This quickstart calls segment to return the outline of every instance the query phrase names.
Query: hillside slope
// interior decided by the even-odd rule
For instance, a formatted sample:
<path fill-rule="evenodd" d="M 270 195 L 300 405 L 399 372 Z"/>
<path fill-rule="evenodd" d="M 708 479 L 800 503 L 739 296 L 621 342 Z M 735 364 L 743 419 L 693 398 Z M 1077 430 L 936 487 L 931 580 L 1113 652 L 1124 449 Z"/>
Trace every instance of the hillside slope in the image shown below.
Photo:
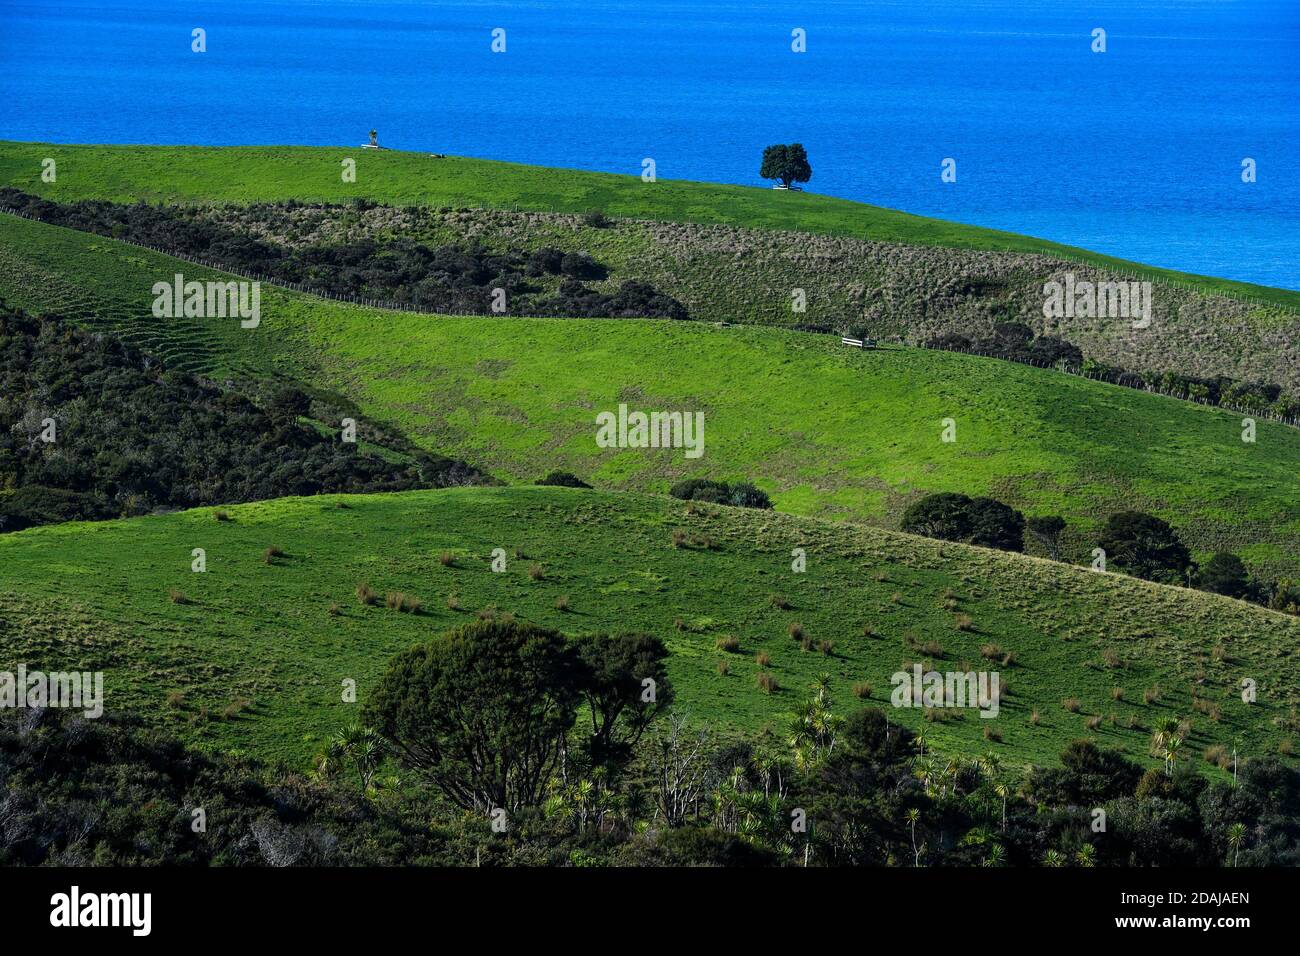
<path fill-rule="evenodd" d="M 605 486 L 662 491 L 680 477 L 753 478 L 772 494 L 779 509 L 802 514 L 847 517 L 893 527 L 906 504 L 923 493 L 946 490 L 992 495 L 1033 513 L 1062 513 L 1072 524 L 1068 553 L 1083 559 L 1096 541 L 1092 534 L 1107 514 L 1128 508 L 1147 509 L 1169 520 L 1201 557 L 1218 548 L 1235 550 L 1257 570 L 1280 575 L 1300 572 L 1300 431 L 1260 420 L 1255 444 L 1242 442 L 1240 415 L 1029 367 L 953 354 L 899 348 L 861 354 L 825 337 L 757 327 L 716 328 L 701 323 L 429 316 L 362 308 L 267 286 L 262 289 L 262 324 L 251 331 L 230 320 L 156 319 L 149 312 L 152 284 L 180 272 L 194 279 L 221 274 L 101 237 L 0 215 L 0 297 L 34 312 L 50 311 L 121 332 L 134 343 L 210 377 L 290 377 L 347 397 L 369 418 L 392 423 L 423 446 L 463 458 L 502 478 L 531 481 L 552 468 L 565 468 Z M 622 404 L 644 410 L 704 411 L 706 452 L 689 460 L 681 452 L 602 449 L 595 444 L 595 415 Z M 956 422 L 956 443 L 939 440 L 946 417 Z"/>
<path fill-rule="evenodd" d="M 931 723 L 917 710 L 888 708 L 893 718 L 925 731 L 937 747 L 974 755 L 994 748 L 1006 761 L 1053 762 L 1066 742 L 1085 735 L 1145 761 L 1152 728 L 1167 716 L 1192 721 L 1183 759 L 1201 767 L 1205 747 L 1237 744 L 1242 755 L 1278 753 L 1299 730 L 1300 678 L 1293 649 L 1300 643 L 1300 621 L 1234 601 L 999 552 L 743 509 L 687 505 L 664 498 L 551 488 L 468 488 L 389 495 L 286 499 L 229 508 L 230 521 L 214 521 L 212 509 L 94 524 L 72 523 L 0 536 L 0 664 L 104 670 L 107 707 L 134 711 L 193 740 L 302 764 L 356 711 L 341 699 L 344 680 L 356 680 L 361 701 L 393 654 L 490 606 L 571 633 L 641 628 L 667 640 L 680 711 L 718 730 L 783 734 L 786 717 L 820 671 L 830 673 L 837 709 L 857 707 L 854 688 L 868 701 L 888 702 L 891 674 L 917 661 L 944 670 L 997 670 L 1009 692 L 993 720 L 971 713 Z M 359 604 L 352 592 L 361 583 L 423 599 L 420 615 Z M 1258 681 L 1258 703 L 1244 704 L 1237 689 L 1244 676 Z M 489 569 L 493 548 L 505 549 L 509 563 L 502 574 Z M 191 572 L 192 548 L 206 549 L 207 572 Z M 791 551 L 807 551 L 807 573 L 792 572 Z M 762 669 L 781 687 L 768 695 L 755 682 Z M 734 654 L 715 646 L 727 634 L 740 641 Z M 268 563 L 263 552 L 273 545 L 285 553 Z M 790 631 L 796 624 L 809 639 L 809 650 Z"/>
<path fill-rule="evenodd" d="M 937 351 L 894 349 L 866 352 L 845 349 L 833 339 L 776 329 L 652 321 L 441 317 L 356 307 L 264 285 L 260 328 L 244 329 L 232 320 L 156 319 L 149 312 L 152 283 L 181 272 L 194 279 L 221 274 L 93 235 L 0 215 L 0 297 L 33 312 L 53 311 L 117 333 L 180 366 L 213 377 L 289 377 L 344 396 L 371 419 L 388 422 L 423 446 L 473 462 L 502 479 L 529 480 L 560 467 L 614 488 L 664 490 L 681 476 L 750 477 L 772 493 L 780 510 L 855 519 L 895 527 L 904 506 L 920 494 L 946 490 L 995 496 L 1033 514 L 1063 514 L 1072 523 L 1066 553 L 1086 559 L 1098 524 L 1111 512 L 1137 507 L 1169 519 L 1199 555 L 1230 548 L 1267 575 L 1300 572 L 1300 431 L 1260 420 L 1255 445 L 1243 441 L 1240 415 L 1041 369 Z M 681 452 L 602 449 L 595 444 L 595 416 L 624 403 L 633 408 L 706 412 L 705 456 L 689 460 Z M 957 421 L 957 442 L 939 441 L 944 419 Z"/>
<path fill-rule="evenodd" d="M 1206 292 L 1225 292 L 1295 309 L 1300 308 L 1300 292 L 1160 269 L 1031 237 L 939 220 L 816 194 L 674 180 L 645 183 L 637 176 L 539 167 L 477 159 L 388 150 L 287 146 L 220 147 L 50 144 L 0 141 L 0 186 L 12 186 L 59 201 L 94 198 L 118 201 L 242 203 L 288 199 L 329 203 L 364 197 L 381 203 L 583 213 L 598 211 L 625 218 L 722 224 L 834 234 L 869 240 L 1062 256 L 1149 277 L 1190 284 Z M 54 184 L 41 181 L 44 159 L 55 159 L 59 176 Z M 355 159 L 356 182 L 342 181 L 341 162 Z"/>

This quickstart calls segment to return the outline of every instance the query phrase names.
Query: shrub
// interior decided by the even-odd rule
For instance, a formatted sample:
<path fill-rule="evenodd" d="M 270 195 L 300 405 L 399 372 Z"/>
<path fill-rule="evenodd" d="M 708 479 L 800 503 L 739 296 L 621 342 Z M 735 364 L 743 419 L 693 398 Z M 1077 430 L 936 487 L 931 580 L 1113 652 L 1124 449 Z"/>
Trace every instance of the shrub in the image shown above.
<path fill-rule="evenodd" d="M 684 480 L 676 483 L 670 488 L 670 494 L 677 499 L 762 509 L 770 509 L 772 505 L 767 495 L 749 482 L 728 483 L 696 478 Z"/>
<path fill-rule="evenodd" d="M 899 530 L 942 540 L 961 542 L 1016 552 L 1023 551 L 1024 518 L 1021 513 L 991 498 L 972 498 L 962 494 L 945 492 L 927 496 L 915 502 L 905 510 Z"/>
<path fill-rule="evenodd" d="M 549 486 L 588 489 L 592 488 L 592 486 L 571 473 L 563 471 L 552 471 L 535 483 L 539 486 Z"/>
<path fill-rule="evenodd" d="M 1151 515 L 1134 511 L 1115 513 L 1108 518 L 1100 536 L 1099 545 L 1106 553 L 1107 561 L 1135 576 L 1149 580 L 1171 583 L 1182 583 L 1183 576 L 1190 564 L 1190 554 L 1171 527 L 1163 520 Z"/>
<path fill-rule="evenodd" d="M 1236 598 L 1243 598 L 1249 593 L 1250 585 L 1247 569 L 1239 557 L 1229 552 L 1217 552 L 1200 568 L 1196 578 L 1196 585 L 1199 589 Z"/>

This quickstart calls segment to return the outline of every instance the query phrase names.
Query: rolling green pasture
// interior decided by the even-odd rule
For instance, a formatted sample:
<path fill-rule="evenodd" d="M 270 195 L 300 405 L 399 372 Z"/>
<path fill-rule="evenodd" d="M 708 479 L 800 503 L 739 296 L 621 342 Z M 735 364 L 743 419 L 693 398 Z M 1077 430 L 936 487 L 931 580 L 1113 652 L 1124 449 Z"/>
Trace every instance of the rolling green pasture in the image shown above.
<path fill-rule="evenodd" d="M 547 168 L 462 157 L 435 157 L 428 153 L 337 147 L 265 146 L 220 147 L 52 144 L 0 141 L 0 183 L 60 201 L 90 200 L 241 203 L 290 199 L 337 202 L 360 197 L 388 204 L 498 208 L 583 213 L 600 210 L 611 216 L 808 231 L 911 244 L 1061 255 L 1158 279 L 1190 284 L 1205 291 L 1243 295 L 1294 309 L 1300 308 L 1300 293 L 1146 266 L 1036 238 L 920 216 L 808 192 L 778 192 L 771 189 L 674 180 L 670 170 L 659 170 L 667 177 L 651 184 L 631 175 Z M 42 161 L 56 160 L 57 181 L 42 182 Z M 356 182 L 343 182 L 341 162 L 356 160 Z"/>
<path fill-rule="evenodd" d="M 892 673 L 917 661 L 941 670 L 997 670 L 1009 694 L 992 721 L 968 712 L 947 721 L 925 721 L 920 710 L 888 709 L 892 717 L 926 733 L 940 749 L 973 754 L 993 749 L 1009 762 L 1051 762 L 1067 742 L 1086 735 L 1145 761 L 1153 725 L 1169 715 L 1193 722 L 1182 757 L 1203 768 L 1205 747 L 1237 744 L 1242 755 L 1284 752 L 1298 729 L 1300 621 L 1234 601 L 1035 559 L 841 524 L 629 494 L 520 487 L 291 499 L 229 507 L 229 521 L 214 521 L 214 509 L 102 523 L 57 525 L 0 537 L 0 665 L 104 670 L 108 707 L 137 714 L 194 742 L 303 765 L 357 709 L 342 700 L 343 681 L 355 679 L 362 702 L 393 653 L 490 608 L 570 633 L 637 628 L 665 638 L 680 711 L 720 732 L 782 735 L 786 717 L 820 671 L 830 674 L 837 708 L 847 712 L 862 700 L 888 706 Z M 421 598 L 419 615 L 359 604 L 353 592 L 360 583 Z M 762 650 L 781 689 L 769 696 L 756 684 Z M 1258 703 L 1243 704 L 1237 687 L 1244 676 L 1259 682 Z M 206 549 L 207 572 L 191 571 L 192 549 Z M 794 548 L 807 551 L 807 573 L 790 570 Z M 492 548 L 508 554 L 505 573 L 490 571 Z M 799 625 L 815 646 L 803 651 L 790 626 Z M 715 646 L 727 634 L 740 640 L 735 654 Z M 267 564 L 262 554 L 273 545 L 285 553 Z M 1078 713 L 1062 704 L 1077 697 Z"/>
<path fill-rule="evenodd" d="M 0 215 L 0 297 L 35 312 L 53 311 L 124 333 L 139 344 L 212 378 L 286 376 L 347 396 L 370 418 L 392 423 L 419 444 L 464 458 L 508 481 L 531 481 L 555 467 L 572 471 L 605 488 L 662 491 L 681 477 L 751 478 L 771 493 L 779 510 L 894 526 L 904 506 L 924 492 L 947 491 L 993 495 L 1031 513 L 1061 513 L 1074 527 L 1070 553 L 1081 559 L 1093 547 L 1095 527 L 1111 512 L 1136 507 L 1166 517 L 1201 556 L 1226 547 L 1259 569 L 1276 574 L 1300 571 L 1300 431 L 1261 420 L 1255 444 L 1242 443 L 1240 415 L 1034 368 L 950 353 L 898 348 L 860 353 L 830 338 L 775 329 L 661 321 L 439 317 L 357 307 L 263 286 L 261 327 L 245 331 L 235 320 L 155 319 L 149 314 L 151 285 L 180 271 L 192 278 L 221 278 L 220 274 L 104 238 Z M 704 411 L 706 453 L 695 461 L 673 450 L 601 449 L 595 443 L 595 415 L 624 403 L 634 409 Z M 957 442 L 940 442 L 943 419 L 955 421 Z"/>

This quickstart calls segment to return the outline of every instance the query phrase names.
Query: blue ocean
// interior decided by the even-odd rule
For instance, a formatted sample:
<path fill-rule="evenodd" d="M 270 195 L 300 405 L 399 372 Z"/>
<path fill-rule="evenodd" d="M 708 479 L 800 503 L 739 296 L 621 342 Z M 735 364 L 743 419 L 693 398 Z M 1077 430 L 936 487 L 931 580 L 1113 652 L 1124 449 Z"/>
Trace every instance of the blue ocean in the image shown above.
<path fill-rule="evenodd" d="M 656 160 L 658 176 L 762 185 L 757 173 L 763 145 L 798 141 L 806 146 L 815 173 L 807 189 L 919 213 L 1040 236 L 1147 263 L 1300 289 L 1300 4 L 1293 0 L 910 0 L 792 3 L 767 0 L 535 0 L 528 2 L 377 0 L 232 0 L 192 3 L 151 0 L 0 0 L 0 138 L 73 142 L 241 144 L 360 144 L 375 127 L 384 146 L 637 174 L 645 157 Z M 207 53 L 190 51 L 194 28 L 206 30 Z M 955 160 L 956 182 L 940 179 L 943 160 Z M 491 51 L 495 29 L 504 30 L 505 53 Z M 1254 160 L 1255 182 L 1242 182 L 1245 160 Z M 1105 51 L 1095 52 L 1094 30 L 1104 30 Z"/>

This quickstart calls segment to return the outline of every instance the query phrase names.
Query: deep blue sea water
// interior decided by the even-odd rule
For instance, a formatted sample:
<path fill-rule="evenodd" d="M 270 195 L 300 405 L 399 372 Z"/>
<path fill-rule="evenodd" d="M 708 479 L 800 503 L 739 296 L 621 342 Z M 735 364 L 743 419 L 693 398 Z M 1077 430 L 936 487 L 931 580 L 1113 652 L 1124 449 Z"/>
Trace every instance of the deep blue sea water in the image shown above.
<path fill-rule="evenodd" d="M 655 158 L 659 176 L 756 184 L 760 149 L 770 142 L 802 141 L 815 167 L 808 189 L 920 213 L 1041 236 L 1153 264 L 1294 288 L 1300 281 L 1300 0 L 910 0 L 795 3 L 766 0 L 535 0 L 531 2 L 373 0 L 260 0 L 192 3 L 151 0 L 0 0 L 0 138 L 73 142 L 244 144 L 360 144 L 373 126 L 386 146 L 638 174 L 643 157 Z M 957 160 L 957 183 L 941 183 L 940 164 L 946 156 Z M 208 52 L 191 53 L 190 30 L 206 29 Z M 806 30 L 807 53 L 791 53 L 791 30 Z M 1256 159 L 1258 182 L 1241 182 L 1241 161 Z M 506 29 L 506 53 L 492 54 L 490 32 Z M 1090 51 L 1096 26 L 1107 32 L 1107 52 Z"/>

